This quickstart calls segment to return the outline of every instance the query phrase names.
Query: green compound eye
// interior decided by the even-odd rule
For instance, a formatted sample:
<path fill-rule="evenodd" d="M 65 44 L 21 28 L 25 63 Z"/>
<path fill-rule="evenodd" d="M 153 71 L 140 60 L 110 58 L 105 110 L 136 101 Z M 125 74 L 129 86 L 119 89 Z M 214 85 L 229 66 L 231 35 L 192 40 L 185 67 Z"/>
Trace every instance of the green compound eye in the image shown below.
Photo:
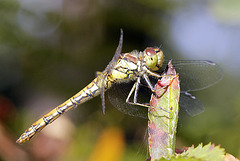
<path fill-rule="evenodd" d="M 156 67 L 157 63 L 157 55 L 153 56 L 145 56 L 145 62 L 148 68 L 152 69 Z"/>
<path fill-rule="evenodd" d="M 150 48 L 145 48 L 147 49 L 143 52 L 145 52 L 144 56 L 145 54 L 144 60 L 147 67 L 152 70 L 158 70 L 159 68 L 158 60 L 158 56 L 155 50 L 153 49 L 155 48 L 148 47 Z"/>

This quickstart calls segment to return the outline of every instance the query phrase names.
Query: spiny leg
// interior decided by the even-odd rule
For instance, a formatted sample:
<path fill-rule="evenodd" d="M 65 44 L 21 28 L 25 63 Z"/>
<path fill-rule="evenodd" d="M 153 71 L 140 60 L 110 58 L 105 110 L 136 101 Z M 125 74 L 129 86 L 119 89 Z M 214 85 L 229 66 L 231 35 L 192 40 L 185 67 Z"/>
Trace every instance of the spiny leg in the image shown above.
<path fill-rule="evenodd" d="M 156 90 L 156 88 L 155 90 L 153 86 L 152 85 L 151 80 L 150 82 L 149 78 L 147 74 L 144 74 L 143 76 L 145 80 L 146 81 L 148 86 L 155 95 L 155 91 L 156 93 L 157 91 L 167 87 L 169 85 L 166 85 Z M 155 73 L 154 72 L 155 76 L 157 76 L 159 78 L 163 77 L 172 76 L 173 76 L 172 74 L 166 75 L 159 75 Z M 174 74 L 174 78 L 178 76 L 179 75 L 175 75 Z"/>
<path fill-rule="evenodd" d="M 134 103 L 137 103 L 137 97 L 139 89 L 140 79 L 140 77 L 138 77 L 136 82 L 136 86 L 134 94 L 134 101 L 133 99 Z"/>
<path fill-rule="evenodd" d="M 148 69 L 146 69 L 147 73 L 152 76 L 158 78 L 164 77 L 163 76 L 151 71 Z"/>
<path fill-rule="evenodd" d="M 147 104 L 139 103 L 135 102 L 137 103 L 131 102 L 126 102 L 132 105 L 136 105 L 149 108 L 153 108 L 153 107 Z M 157 107 L 164 111 L 168 113 L 170 113 L 170 112 L 161 107 Z"/>
<path fill-rule="evenodd" d="M 126 98 L 126 103 L 134 105 L 142 106 L 145 107 L 149 108 L 153 107 L 147 104 L 139 103 L 137 101 L 137 97 L 139 89 L 140 81 L 140 77 L 138 77 L 136 82 L 134 84 L 131 90 L 128 95 L 127 100 Z M 149 79 L 146 74 L 146 78 L 145 78 L 150 88 L 152 87 L 152 91 L 155 92 L 155 89 L 153 88 Z M 129 101 L 131 96 L 132 96 L 133 92 L 134 90 L 134 95 L 133 102 L 131 102 Z M 170 113 L 170 112 L 166 110 L 161 107 L 159 107 L 159 108 L 168 113 Z M 163 88 L 165 88 L 164 86 Z"/>
<path fill-rule="evenodd" d="M 145 106 L 145 104 L 137 103 L 137 98 L 139 89 L 140 81 L 140 77 L 138 77 L 136 82 L 134 84 L 131 90 L 128 95 L 127 100 L 126 98 L 126 103 L 134 105 L 138 105 Z M 132 95 L 134 91 L 134 95 L 133 102 L 131 102 L 129 101 L 131 96 L 132 96 Z M 147 104 L 146 107 L 148 107 Z"/>
<path fill-rule="evenodd" d="M 153 94 L 157 94 L 154 92 L 158 92 L 157 91 L 167 87 L 169 85 L 166 85 L 156 90 L 156 88 L 155 90 L 151 83 L 148 76 L 145 74 L 143 76 L 145 80 L 146 81 L 148 86 L 151 90 Z"/>
<path fill-rule="evenodd" d="M 137 103 L 137 98 L 139 89 L 140 81 L 140 77 L 138 77 L 131 90 L 128 95 L 127 100 L 126 98 L 126 103 L 132 104 L 136 104 L 141 105 L 141 103 Z M 144 77 L 147 83 L 149 88 L 150 88 L 152 92 L 155 92 L 155 90 L 151 84 L 151 83 L 147 75 L 144 75 Z M 133 102 L 131 102 L 129 101 L 131 96 L 132 96 L 132 95 L 134 91 L 134 95 Z M 144 105 L 146 105 L 145 103 Z"/>
<path fill-rule="evenodd" d="M 148 85 L 148 87 L 152 90 L 150 91 L 155 92 L 156 91 L 152 85 L 150 81 L 148 76 L 145 74 L 143 76 Z"/>
<path fill-rule="evenodd" d="M 129 93 L 127 98 L 126 99 L 126 103 L 130 103 L 129 98 L 130 100 L 130 98 L 133 93 L 134 90 L 135 92 L 136 87 L 137 81 L 136 81 L 133 86 L 130 92 Z"/>

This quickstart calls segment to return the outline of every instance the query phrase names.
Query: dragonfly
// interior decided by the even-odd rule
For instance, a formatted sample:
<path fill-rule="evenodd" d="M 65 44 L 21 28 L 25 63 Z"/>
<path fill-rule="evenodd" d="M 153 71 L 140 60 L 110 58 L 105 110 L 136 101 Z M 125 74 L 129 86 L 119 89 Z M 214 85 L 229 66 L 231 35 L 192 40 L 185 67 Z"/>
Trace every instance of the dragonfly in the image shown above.
<path fill-rule="evenodd" d="M 46 126 L 68 111 L 89 100 L 96 96 L 100 95 L 102 103 L 102 110 L 105 115 L 105 93 L 108 89 L 108 95 L 111 102 L 116 108 L 125 113 L 130 115 L 142 117 L 147 117 L 147 108 L 149 105 L 145 103 L 138 102 L 138 100 L 145 100 L 140 98 L 143 97 L 151 100 L 144 96 L 155 91 L 153 82 L 162 77 L 161 74 L 160 69 L 165 66 L 164 55 L 162 50 L 157 47 L 148 47 L 143 51 L 134 50 L 128 53 L 121 53 L 123 42 L 123 32 L 121 28 L 119 44 L 112 59 L 103 72 L 97 72 L 94 80 L 76 94 L 52 110 L 30 126 L 19 138 L 16 142 L 20 144 L 30 140 L 34 135 L 42 130 Z M 203 60 L 195 60 L 182 61 L 172 60 L 176 70 L 180 73 L 180 79 L 185 86 L 181 87 L 182 89 L 183 97 L 181 97 L 180 102 L 190 115 L 194 115 L 200 113 L 204 110 L 203 104 L 188 92 L 190 91 L 201 90 L 214 84 L 220 80 L 222 76 L 222 72 L 215 62 Z M 119 92 L 116 97 L 116 91 Z M 187 77 L 189 73 L 191 77 Z"/>

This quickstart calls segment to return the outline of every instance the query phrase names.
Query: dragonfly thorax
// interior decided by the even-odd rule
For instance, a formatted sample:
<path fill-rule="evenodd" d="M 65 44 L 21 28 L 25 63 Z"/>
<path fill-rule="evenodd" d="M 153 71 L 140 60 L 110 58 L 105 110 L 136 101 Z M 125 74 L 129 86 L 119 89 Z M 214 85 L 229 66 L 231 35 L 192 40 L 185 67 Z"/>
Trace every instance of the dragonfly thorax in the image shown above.
<path fill-rule="evenodd" d="M 136 78 L 139 74 L 140 67 L 139 64 L 138 57 L 134 55 L 127 53 L 126 52 L 118 61 L 114 67 L 108 75 L 110 81 L 115 82 L 129 81 L 130 80 L 136 79 Z"/>
<path fill-rule="evenodd" d="M 146 73 L 149 73 L 146 71 L 155 71 L 159 69 L 162 65 L 164 56 L 163 57 L 163 52 L 158 48 L 147 47 L 143 52 L 139 52 L 135 50 L 129 53 L 126 53 L 122 54 L 120 58 L 114 66 L 112 70 L 108 73 L 109 81 L 114 82 L 121 82 L 125 81 L 134 80 L 142 76 Z"/>

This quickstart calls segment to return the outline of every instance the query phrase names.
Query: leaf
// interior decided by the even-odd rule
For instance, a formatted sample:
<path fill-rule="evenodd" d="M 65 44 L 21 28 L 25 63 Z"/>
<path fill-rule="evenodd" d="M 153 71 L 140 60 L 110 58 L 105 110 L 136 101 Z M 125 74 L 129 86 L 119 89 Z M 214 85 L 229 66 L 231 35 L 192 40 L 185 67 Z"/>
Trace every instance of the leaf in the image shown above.
<path fill-rule="evenodd" d="M 169 158 L 174 155 L 175 149 L 175 137 L 177 125 L 178 115 L 179 106 L 178 105 L 180 93 L 180 88 L 178 76 L 170 61 L 168 65 L 168 69 L 164 74 L 161 80 L 159 80 L 155 86 L 156 93 L 152 95 L 150 103 L 151 107 L 148 108 L 148 116 L 149 120 L 148 124 L 149 140 L 149 152 L 152 160 L 157 159 L 164 157 L 165 158 Z"/>
<path fill-rule="evenodd" d="M 240 160 L 236 158 L 230 154 L 227 153 L 225 156 L 224 161 L 238 161 Z"/>
<path fill-rule="evenodd" d="M 225 150 L 219 146 L 215 146 L 215 145 L 210 143 L 204 146 L 203 145 L 202 143 L 197 146 L 199 147 L 194 148 L 193 146 L 191 147 L 186 151 L 179 155 L 178 156 L 182 157 L 193 158 L 202 160 L 207 161 L 220 161 L 224 159 Z"/>
<path fill-rule="evenodd" d="M 200 159 L 191 158 L 179 157 L 174 157 L 176 156 L 172 157 L 171 159 L 167 159 L 163 158 L 158 160 L 153 160 L 156 161 L 204 161 Z"/>
<path fill-rule="evenodd" d="M 221 149 L 220 146 L 216 146 L 213 144 L 210 143 L 204 146 L 201 143 L 198 147 L 194 148 L 194 146 L 191 147 L 181 154 L 174 156 L 168 159 L 162 158 L 157 160 L 156 158 L 154 161 L 238 161 L 240 160 L 236 158 L 230 154 L 226 153 L 228 154 L 224 155 L 225 151 L 222 147 Z"/>

